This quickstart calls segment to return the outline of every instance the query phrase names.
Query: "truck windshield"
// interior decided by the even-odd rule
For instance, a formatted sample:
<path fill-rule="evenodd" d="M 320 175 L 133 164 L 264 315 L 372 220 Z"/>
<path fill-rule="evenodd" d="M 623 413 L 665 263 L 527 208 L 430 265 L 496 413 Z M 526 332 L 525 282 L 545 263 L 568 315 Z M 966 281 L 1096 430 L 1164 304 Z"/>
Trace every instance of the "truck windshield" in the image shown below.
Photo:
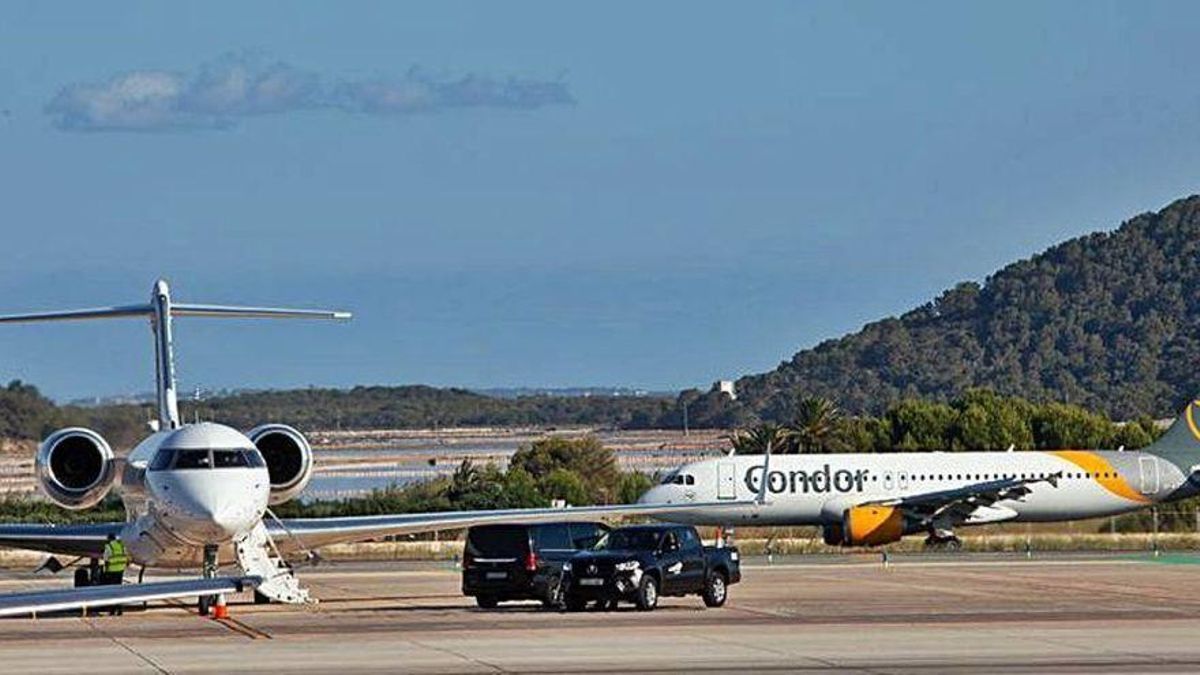
<path fill-rule="evenodd" d="M 594 547 L 594 550 L 657 550 L 660 534 L 657 530 L 628 529 L 610 531 L 599 540 Z"/>

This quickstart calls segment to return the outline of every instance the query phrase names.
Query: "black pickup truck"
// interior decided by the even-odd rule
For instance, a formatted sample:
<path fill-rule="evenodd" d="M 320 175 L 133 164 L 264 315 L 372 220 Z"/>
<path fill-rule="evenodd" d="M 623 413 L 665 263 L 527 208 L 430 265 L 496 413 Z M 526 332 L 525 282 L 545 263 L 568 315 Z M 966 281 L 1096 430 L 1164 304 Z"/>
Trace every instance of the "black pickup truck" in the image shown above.
<path fill-rule="evenodd" d="M 563 597 L 567 611 L 582 610 L 591 601 L 606 609 L 614 609 L 620 601 L 632 601 L 640 610 L 653 610 L 660 596 L 700 595 L 707 607 L 719 607 L 725 603 L 729 585 L 740 582 L 739 554 L 735 547 L 704 547 L 694 526 L 651 525 L 619 528 L 608 532 L 590 550 L 578 552 L 564 564 Z"/>

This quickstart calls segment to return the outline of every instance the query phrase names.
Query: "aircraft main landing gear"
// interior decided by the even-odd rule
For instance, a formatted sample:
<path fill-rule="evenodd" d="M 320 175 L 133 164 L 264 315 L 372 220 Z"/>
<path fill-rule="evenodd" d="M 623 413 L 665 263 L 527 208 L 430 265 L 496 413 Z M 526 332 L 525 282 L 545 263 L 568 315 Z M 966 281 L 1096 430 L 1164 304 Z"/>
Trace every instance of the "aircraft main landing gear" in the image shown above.
<path fill-rule="evenodd" d="M 925 549 L 931 551 L 944 551 L 955 552 L 961 550 L 962 546 L 962 541 L 956 536 L 952 534 L 944 535 L 931 534 L 924 542 Z"/>

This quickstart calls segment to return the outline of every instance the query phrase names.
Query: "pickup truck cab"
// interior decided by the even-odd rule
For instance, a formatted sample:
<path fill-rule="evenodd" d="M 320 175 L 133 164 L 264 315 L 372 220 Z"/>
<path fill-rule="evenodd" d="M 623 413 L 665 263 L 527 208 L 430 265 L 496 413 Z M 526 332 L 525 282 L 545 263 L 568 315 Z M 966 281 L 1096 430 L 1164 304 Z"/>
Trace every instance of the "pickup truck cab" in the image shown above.
<path fill-rule="evenodd" d="M 564 604 L 569 611 L 581 610 L 591 601 L 611 610 L 621 601 L 633 602 L 641 611 L 653 610 L 661 596 L 700 595 L 707 607 L 720 607 L 726 602 L 729 585 L 740 582 L 739 554 L 735 547 L 720 548 L 704 546 L 694 527 L 677 525 L 649 525 L 625 527 L 609 531 L 590 550 L 578 552 L 564 564 L 563 589 Z"/>

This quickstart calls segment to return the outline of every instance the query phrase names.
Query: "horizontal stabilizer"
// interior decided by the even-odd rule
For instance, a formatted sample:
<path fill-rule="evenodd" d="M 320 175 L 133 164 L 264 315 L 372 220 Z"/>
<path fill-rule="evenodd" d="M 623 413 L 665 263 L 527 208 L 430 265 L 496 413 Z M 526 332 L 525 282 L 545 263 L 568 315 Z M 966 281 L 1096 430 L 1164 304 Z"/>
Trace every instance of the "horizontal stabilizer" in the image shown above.
<path fill-rule="evenodd" d="M 175 303 L 170 306 L 171 317 L 237 318 L 281 318 L 347 320 L 352 319 L 352 313 L 342 311 L 282 308 L 248 307 Z M 0 315 L 0 323 L 14 323 L 102 319 L 113 318 L 146 317 L 155 315 L 155 307 L 149 304 L 124 306 L 9 315 Z"/>
<path fill-rule="evenodd" d="M 0 323 L 10 323 L 54 321 L 81 320 L 148 316 L 154 313 L 154 306 L 147 304 L 97 308 L 8 315 L 0 315 Z"/>
<path fill-rule="evenodd" d="M 171 316 L 182 317 L 188 316 L 197 317 L 224 318 L 287 318 L 310 319 L 349 320 L 353 317 L 350 312 L 327 310 L 229 306 L 175 303 L 171 307 Z"/>

